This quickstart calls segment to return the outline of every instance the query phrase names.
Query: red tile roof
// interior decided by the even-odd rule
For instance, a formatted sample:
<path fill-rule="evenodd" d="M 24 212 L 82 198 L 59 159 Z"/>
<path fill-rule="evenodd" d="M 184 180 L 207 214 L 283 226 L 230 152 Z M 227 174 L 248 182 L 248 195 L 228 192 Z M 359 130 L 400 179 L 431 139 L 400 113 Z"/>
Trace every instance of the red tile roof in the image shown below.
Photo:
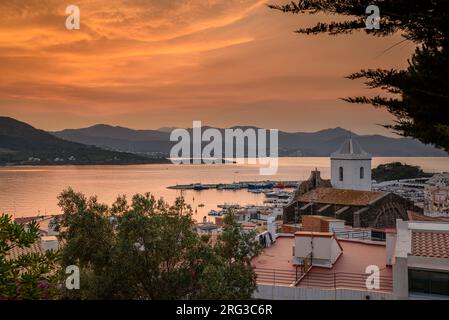
<path fill-rule="evenodd" d="M 449 233 L 443 232 L 422 232 L 412 231 L 412 255 L 417 256 L 429 257 L 440 258 L 444 258 L 449 259 Z"/>
<path fill-rule="evenodd" d="M 298 197 L 297 200 L 301 202 L 313 202 L 327 204 L 354 205 L 358 205 L 365 206 L 376 200 L 377 200 L 384 196 L 387 193 L 381 192 L 353 190 L 329 188 L 317 188 L 310 191 Z"/>
<path fill-rule="evenodd" d="M 43 253 L 43 249 L 39 240 L 32 245 L 28 248 L 25 248 L 15 247 L 9 251 L 7 256 L 6 257 L 7 260 L 15 260 L 20 256 L 25 254 L 34 253 Z"/>
<path fill-rule="evenodd" d="M 39 222 L 52 219 L 53 218 L 58 217 L 63 215 L 60 214 L 56 214 L 58 215 L 44 215 L 25 217 L 19 217 L 14 219 L 14 222 L 20 224 L 25 224 L 29 223 L 33 221 Z"/>
<path fill-rule="evenodd" d="M 434 217 L 428 216 L 415 212 L 411 211 L 407 211 L 407 214 L 410 221 L 448 221 L 448 219 L 444 217 Z"/>

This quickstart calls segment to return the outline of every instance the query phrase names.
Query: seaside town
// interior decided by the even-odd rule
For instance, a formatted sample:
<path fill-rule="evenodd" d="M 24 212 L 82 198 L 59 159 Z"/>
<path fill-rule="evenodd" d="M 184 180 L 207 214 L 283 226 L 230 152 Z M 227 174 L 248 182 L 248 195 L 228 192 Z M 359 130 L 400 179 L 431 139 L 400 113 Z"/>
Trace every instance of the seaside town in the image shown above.
<path fill-rule="evenodd" d="M 262 253 L 250 262 L 257 276 L 257 288 L 253 298 L 262 299 L 440 299 L 449 298 L 448 284 L 449 260 L 449 173 L 439 173 L 427 178 L 406 179 L 376 183 L 371 176 L 371 157 L 353 138 L 348 138 L 338 150 L 330 155 L 331 163 L 331 180 L 322 179 L 319 170 L 312 171 L 307 181 L 285 181 L 241 182 L 229 184 L 199 184 L 168 186 L 173 189 L 202 191 L 214 188 L 230 191 L 244 189 L 251 193 L 265 194 L 264 205 L 243 205 L 228 203 L 219 203 L 216 210 L 212 210 L 193 226 L 198 235 L 210 236 L 212 242 L 221 234 L 225 213 L 232 210 L 242 232 L 253 232 L 255 239 L 263 248 Z M 17 218 L 16 223 L 26 224 L 36 220 L 40 226 L 40 242 L 24 251 L 39 252 L 58 249 L 61 245 L 58 234 L 51 223 L 57 216 Z M 22 249 L 13 250 L 13 256 L 19 256 Z M 369 278 L 374 271 L 378 278 L 373 280 Z"/>
<path fill-rule="evenodd" d="M 365 318 L 373 309 L 368 300 L 387 301 L 386 305 L 400 308 L 400 314 L 436 311 L 435 306 L 419 308 L 416 300 L 449 300 L 449 1 L 445 0 L 225 0 L 124 0 L 26 0 L 1 0 L 0 5 L 0 267 L 0 317 L 10 307 L 14 317 L 30 312 L 30 319 L 45 310 L 80 317 L 93 314 L 82 309 L 98 300 L 100 317 L 117 316 L 134 317 L 133 312 L 158 317 L 190 318 L 283 317 L 303 316 L 307 311 L 333 318 L 344 310 Z M 342 299 L 363 307 L 359 313 L 352 306 L 337 306 Z M 17 300 L 31 301 L 40 307 L 23 308 Z"/>

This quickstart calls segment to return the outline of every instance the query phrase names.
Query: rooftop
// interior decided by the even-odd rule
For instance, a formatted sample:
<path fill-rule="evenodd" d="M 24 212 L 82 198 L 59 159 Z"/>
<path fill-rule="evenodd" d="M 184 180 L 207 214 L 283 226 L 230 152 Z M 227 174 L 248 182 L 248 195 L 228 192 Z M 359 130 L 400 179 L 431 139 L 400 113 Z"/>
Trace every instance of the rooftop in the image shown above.
<path fill-rule="evenodd" d="M 327 273 L 346 273 L 365 274 L 366 267 L 370 265 L 377 265 L 380 269 L 381 276 L 391 276 L 392 272 L 391 268 L 386 266 L 386 248 L 384 244 L 362 243 L 363 242 L 349 241 L 339 239 L 339 243 L 343 249 L 343 253 L 331 269 L 316 267 L 311 268 L 314 272 Z"/>
<path fill-rule="evenodd" d="M 326 187 L 321 187 L 312 190 L 298 197 L 296 201 L 305 202 L 313 202 L 327 204 L 349 205 L 360 206 L 365 206 L 370 204 L 378 200 L 387 194 L 387 193 L 378 191 L 377 192 L 371 191 L 349 190 L 345 189 L 338 189 Z"/>
<path fill-rule="evenodd" d="M 434 217 L 428 216 L 418 213 L 411 211 L 407 211 L 408 217 L 410 221 L 420 221 L 424 222 L 427 221 L 432 222 L 436 222 L 441 221 L 439 222 L 449 221 L 449 219 L 445 217 Z"/>
<path fill-rule="evenodd" d="M 350 138 L 345 141 L 344 142 L 337 151 L 331 154 L 332 159 L 333 158 L 351 158 L 370 159 L 371 155 L 362 149 L 358 142 Z"/>
<path fill-rule="evenodd" d="M 296 270 L 293 264 L 293 253 L 292 249 L 294 241 L 294 237 L 282 236 L 277 238 L 275 243 L 271 246 L 264 249 L 262 254 L 252 260 L 252 265 L 256 268 L 264 268 L 284 270 Z"/>
<path fill-rule="evenodd" d="M 322 232 L 304 231 L 297 231 L 296 233 L 295 231 L 295 236 L 302 237 L 321 237 L 332 238 L 334 235 L 334 233 L 330 232 Z"/>
<path fill-rule="evenodd" d="M 436 174 L 425 183 L 428 185 L 440 187 L 448 187 L 449 185 L 449 173 L 444 173 L 442 174 Z"/>
<path fill-rule="evenodd" d="M 25 254 L 36 253 L 43 253 L 43 251 L 40 240 L 34 243 L 28 248 L 25 248 L 15 247 L 10 250 L 8 256 L 5 258 L 8 260 L 14 260 L 18 258 L 20 256 Z"/>
<path fill-rule="evenodd" d="M 211 223 L 198 223 L 200 224 L 196 224 L 196 228 L 200 229 L 204 231 L 207 231 L 214 230 L 218 228 L 215 224 Z"/>
<path fill-rule="evenodd" d="M 415 256 L 431 257 L 436 258 L 444 258 L 449 259 L 449 233 L 443 232 L 426 232 L 412 231 L 412 255 Z"/>
<path fill-rule="evenodd" d="M 407 221 L 397 220 L 397 226 L 398 236 L 396 241 L 395 256 L 401 258 L 406 258 L 410 256 L 413 256 L 422 258 L 434 258 L 449 259 L 449 223 L 440 221 L 436 222 L 426 221 Z M 449 261 L 445 260 L 444 264 L 448 265 Z"/>
<path fill-rule="evenodd" d="M 347 241 L 339 239 L 343 252 L 332 268 L 312 267 L 310 271 L 305 275 L 297 285 L 299 286 L 322 287 L 327 287 L 335 285 L 348 286 L 358 289 L 365 289 L 366 271 L 367 266 L 372 265 L 378 266 L 380 270 L 381 282 L 381 290 L 391 291 L 391 285 L 392 269 L 386 266 L 386 246 L 382 243 L 377 244 L 354 241 Z M 288 285 L 295 283 L 296 277 L 296 268 L 293 264 L 293 251 L 294 237 L 286 237 L 282 236 L 277 238 L 276 242 L 271 247 L 265 248 L 261 255 L 252 260 L 252 264 L 258 276 L 258 283 L 268 283 L 272 284 L 274 280 L 277 284 Z"/>
<path fill-rule="evenodd" d="M 15 223 L 21 224 L 25 224 L 29 223 L 33 221 L 40 222 L 46 220 L 51 219 L 55 216 L 45 216 L 41 215 L 41 216 L 21 217 L 13 219 Z"/>

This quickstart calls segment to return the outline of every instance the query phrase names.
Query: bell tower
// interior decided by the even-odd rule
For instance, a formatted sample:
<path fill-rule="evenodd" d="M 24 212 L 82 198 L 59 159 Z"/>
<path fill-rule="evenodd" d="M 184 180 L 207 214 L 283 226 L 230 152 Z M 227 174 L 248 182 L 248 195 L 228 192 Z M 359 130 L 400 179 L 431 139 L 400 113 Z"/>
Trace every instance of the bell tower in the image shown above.
<path fill-rule="evenodd" d="M 371 164 L 372 156 L 361 148 L 359 144 L 350 137 L 346 140 L 336 152 L 331 154 L 331 183 L 334 188 L 341 189 L 361 190 L 366 191 L 371 191 Z"/>

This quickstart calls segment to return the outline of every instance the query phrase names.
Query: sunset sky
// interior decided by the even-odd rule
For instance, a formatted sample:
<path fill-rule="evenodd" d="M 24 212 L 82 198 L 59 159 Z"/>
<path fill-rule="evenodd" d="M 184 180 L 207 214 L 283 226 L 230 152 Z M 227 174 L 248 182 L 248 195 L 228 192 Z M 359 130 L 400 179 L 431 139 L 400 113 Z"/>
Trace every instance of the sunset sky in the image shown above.
<path fill-rule="evenodd" d="M 374 93 L 364 89 L 363 83 L 344 79 L 346 75 L 363 68 L 382 67 L 404 67 L 414 47 L 407 42 L 383 53 L 388 48 L 401 40 L 400 36 L 377 38 L 358 33 L 348 36 L 306 36 L 293 33 L 299 26 L 310 26 L 324 17 L 288 15 L 267 8 L 264 4 L 286 2 L 281 0 L 25 0 L 1 0 L 0 8 L 0 115 L 10 116 L 47 130 L 83 127 L 101 123 L 144 129 L 172 126 L 191 126 L 193 120 L 200 120 L 205 124 L 222 127 L 237 125 L 253 125 L 290 131 L 310 131 L 339 126 L 361 133 L 389 133 L 376 124 L 391 123 L 392 117 L 385 111 L 362 105 L 351 105 L 339 100 L 340 97 Z M 81 30 L 68 31 L 65 27 L 65 7 L 74 3 L 81 9 Z"/>

